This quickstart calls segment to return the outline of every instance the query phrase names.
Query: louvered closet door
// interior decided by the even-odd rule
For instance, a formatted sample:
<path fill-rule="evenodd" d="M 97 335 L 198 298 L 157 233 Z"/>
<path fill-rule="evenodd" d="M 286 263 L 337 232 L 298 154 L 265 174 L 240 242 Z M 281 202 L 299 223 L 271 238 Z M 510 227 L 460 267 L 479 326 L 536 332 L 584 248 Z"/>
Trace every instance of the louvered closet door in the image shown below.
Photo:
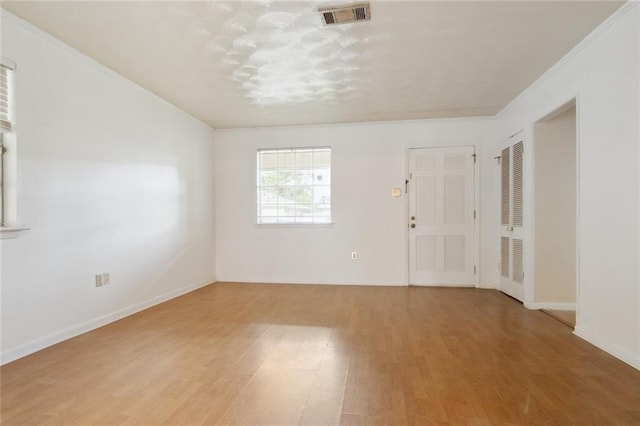
<path fill-rule="evenodd" d="M 523 248 L 523 173 L 524 145 L 522 141 L 505 145 L 500 153 L 501 184 L 500 243 L 500 287 L 502 291 L 523 302 L 524 296 L 523 281 L 524 277 L 523 264 L 524 257 Z"/>

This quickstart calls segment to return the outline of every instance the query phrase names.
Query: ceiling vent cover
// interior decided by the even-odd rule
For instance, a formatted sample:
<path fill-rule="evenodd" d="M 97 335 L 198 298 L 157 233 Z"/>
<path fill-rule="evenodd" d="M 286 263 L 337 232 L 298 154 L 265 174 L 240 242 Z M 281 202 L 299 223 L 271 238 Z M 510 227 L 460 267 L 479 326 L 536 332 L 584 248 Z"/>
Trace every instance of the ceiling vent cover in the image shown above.
<path fill-rule="evenodd" d="M 340 7 L 326 8 L 322 8 L 318 10 L 323 15 L 323 23 L 326 25 L 337 25 L 356 22 L 359 21 L 370 21 L 370 8 L 369 3 L 359 3 Z"/>

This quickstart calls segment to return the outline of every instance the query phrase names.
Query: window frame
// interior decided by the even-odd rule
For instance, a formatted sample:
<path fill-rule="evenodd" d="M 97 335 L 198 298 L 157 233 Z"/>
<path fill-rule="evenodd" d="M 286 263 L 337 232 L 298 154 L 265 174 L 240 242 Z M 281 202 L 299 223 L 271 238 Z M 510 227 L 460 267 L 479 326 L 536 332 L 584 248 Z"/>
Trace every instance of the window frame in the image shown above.
<path fill-rule="evenodd" d="M 29 228 L 18 224 L 17 209 L 17 150 L 16 91 L 17 85 L 16 77 L 17 67 L 15 62 L 5 57 L 0 57 L 0 66 L 7 70 L 7 91 L 6 95 L 7 109 L 6 116 L 2 115 L 2 122 L 0 126 L 0 148 L 2 152 L 0 156 L 0 200 L 0 239 L 11 239 L 21 237 Z"/>
<path fill-rule="evenodd" d="M 332 146 L 300 146 L 281 148 L 259 148 L 256 152 L 256 224 L 262 226 L 310 226 L 314 227 L 332 225 Z M 262 167 L 268 160 L 264 154 L 276 154 L 276 166 Z M 294 183 L 281 181 L 283 173 L 291 179 L 295 180 L 307 178 L 309 182 L 300 182 Z M 276 174 L 276 182 L 272 184 L 264 184 L 263 179 L 270 174 Z M 328 165 L 316 163 L 316 156 L 328 156 Z M 291 162 L 291 153 L 295 165 L 287 164 L 281 164 L 281 155 L 286 155 L 287 162 Z M 286 203 L 280 203 L 282 193 L 296 194 L 286 199 Z M 265 191 L 271 192 L 271 196 L 275 196 L 275 201 L 265 202 L 265 197 L 269 196 Z M 298 196 L 312 197 L 310 201 L 303 202 L 298 200 Z M 272 208 L 272 214 L 265 214 L 265 208 Z M 287 210 L 296 212 L 290 215 L 280 213 Z M 311 211 L 311 215 L 298 213 L 305 210 Z M 304 164 L 311 156 L 311 164 Z"/>
<path fill-rule="evenodd" d="M 8 155 L 7 156 L 8 147 L 14 148 L 13 139 L 15 131 L 15 95 L 14 91 L 15 85 L 15 77 L 14 75 L 16 67 L 14 62 L 6 58 L 2 57 L 0 60 L 0 68 L 2 68 L 2 72 L 6 77 L 5 81 L 6 87 L 5 86 L 6 93 L 2 97 L 6 104 L 6 109 L 3 109 L 0 115 L 0 218 L 0 228 L 7 228 L 7 222 L 11 220 L 10 215 L 7 211 L 7 177 L 6 173 L 7 169 Z"/>

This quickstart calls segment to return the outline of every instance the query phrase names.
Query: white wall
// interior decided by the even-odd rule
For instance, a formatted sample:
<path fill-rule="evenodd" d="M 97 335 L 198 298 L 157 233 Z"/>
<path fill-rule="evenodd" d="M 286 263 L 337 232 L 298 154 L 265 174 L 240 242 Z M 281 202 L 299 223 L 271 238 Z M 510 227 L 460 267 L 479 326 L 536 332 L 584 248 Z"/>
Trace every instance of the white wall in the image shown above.
<path fill-rule="evenodd" d="M 492 119 L 460 120 L 443 120 L 223 130 L 217 130 L 215 136 L 217 278 L 222 281 L 387 285 L 407 285 L 406 195 L 396 199 L 390 196 L 393 187 L 405 188 L 407 148 L 455 145 L 478 145 L 481 193 L 480 217 L 493 206 L 495 198 L 491 179 L 486 179 L 482 166 L 490 163 L 493 152 L 484 150 L 484 144 L 491 140 Z M 329 227 L 292 226 L 288 227 L 256 225 L 256 149 L 261 148 L 319 146 L 332 146 L 332 212 L 334 224 Z M 487 235 L 483 227 L 479 235 L 484 256 L 480 262 L 481 286 L 495 287 L 497 280 L 496 260 L 491 258 L 496 252 L 497 237 Z M 351 253 L 358 250 L 358 261 L 351 260 Z"/>
<path fill-rule="evenodd" d="M 525 130 L 525 140 L 532 140 L 533 123 L 573 98 L 577 96 L 578 134 L 578 257 L 578 289 L 577 334 L 640 369 L 640 276 L 639 271 L 640 249 L 640 177 L 639 173 L 640 101 L 640 9 L 636 3 L 627 5 L 611 19 L 509 105 L 498 117 L 498 127 L 503 138 L 521 129 Z M 530 188 L 532 169 L 528 168 L 525 184 Z M 524 302 L 533 302 L 533 295 L 530 286 Z M 525 273 L 530 273 L 532 269 L 528 258 Z M 524 221 L 531 217 L 531 204 Z M 529 155 L 531 147 L 526 146 L 525 155 Z"/>
<path fill-rule="evenodd" d="M 31 228 L 22 238 L 2 241 L 2 361 L 6 362 L 168 298 L 215 280 L 214 237 L 213 131 L 205 125 L 4 11 L 2 22 L 2 55 L 16 61 L 17 126 L 19 191 L 18 196 L 19 221 Z M 94 287 L 94 273 L 111 272 L 111 285 L 99 288 Z"/>
<path fill-rule="evenodd" d="M 533 142 L 535 154 L 535 197 L 534 237 L 535 253 L 535 303 L 544 303 L 547 308 L 575 307 L 576 297 L 576 144 L 576 108 L 573 107 L 549 119 L 536 123 Z"/>

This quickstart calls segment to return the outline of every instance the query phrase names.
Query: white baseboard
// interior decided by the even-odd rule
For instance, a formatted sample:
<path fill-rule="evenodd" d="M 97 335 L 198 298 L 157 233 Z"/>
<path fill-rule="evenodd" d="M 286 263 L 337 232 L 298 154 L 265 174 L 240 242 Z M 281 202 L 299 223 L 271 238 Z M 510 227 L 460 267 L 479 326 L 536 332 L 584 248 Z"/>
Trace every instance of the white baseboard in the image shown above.
<path fill-rule="evenodd" d="M 533 302 L 531 303 L 525 303 L 525 307 L 529 309 L 544 309 L 549 310 L 570 311 L 576 311 L 576 303 L 558 303 L 548 302 L 550 303 L 544 302 Z"/>
<path fill-rule="evenodd" d="M 473 283 L 471 284 L 417 284 L 410 284 L 408 285 L 412 287 L 423 288 L 478 288 Z"/>
<path fill-rule="evenodd" d="M 600 337 L 586 330 L 582 327 L 577 326 L 574 331 L 575 335 L 601 349 L 624 362 L 637 369 L 640 370 L 640 357 L 631 353 L 627 348 L 623 348 Z"/>
<path fill-rule="evenodd" d="M 53 345 L 106 325 L 169 300 L 180 296 L 215 282 L 215 279 L 187 286 L 165 293 L 142 302 L 137 303 L 91 320 L 69 327 L 30 341 L 17 347 L 2 351 L 0 361 L 0 365 L 3 365 Z"/>
<path fill-rule="evenodd" d="M 364 282 L 360 281 L 338 280 L 329 282 L 321 281 L 306 281 L 280 280 L 256 278 L 249 278 L 245 279 L 237 278 L 232 278 L 226 279 L 218 276 L 217 282 L 224 283 L 236 283 L 259 284 L 279 284 L 302 285 L 325 285 L 329 286 L 333 285 L 348 286 L 383 286 L 406 287 L 407 283 L 379 282 Z"/>
<path fill-rule="evenodd" d="M 498 285 L 494 283 L 487 283 L 483 284 L 481 281 L 478 286 L 475 288 L 486 289 L 500 290 Z"/>

